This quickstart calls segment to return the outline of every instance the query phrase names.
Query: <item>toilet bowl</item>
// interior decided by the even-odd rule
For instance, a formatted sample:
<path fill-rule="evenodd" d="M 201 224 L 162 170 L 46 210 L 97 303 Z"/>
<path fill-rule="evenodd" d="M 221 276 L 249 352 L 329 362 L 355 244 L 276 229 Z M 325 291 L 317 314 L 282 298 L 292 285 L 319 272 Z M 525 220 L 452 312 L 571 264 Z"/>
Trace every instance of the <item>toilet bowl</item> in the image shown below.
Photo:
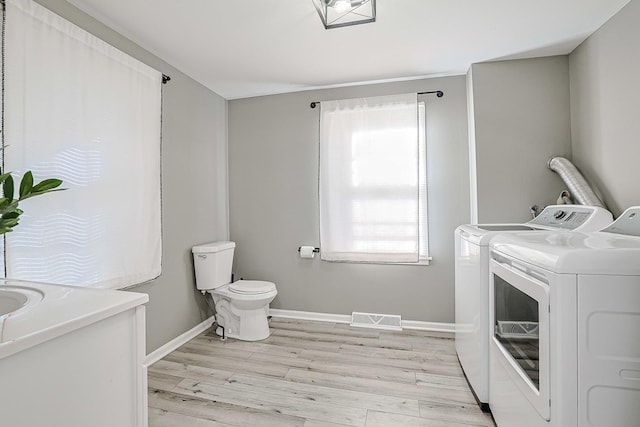
<path fill-rule="evenodd" d="M 218 325 L 222 325 L 225 329 L 224 334 L 227 336 L 247 341 L 255 341 L 265 339 L 270 335 L 267 318 L 270 303 L 277 294 L 276 287 L 272 282 L 241 280 L 215 289 L 211 291 L 216 306 Z M 218 335 L 223 335 L 223 330 L 216 330 Z M 261 290 L 254 290 L 250 288 L 258 288 Z"/>
<path fill-rule="evenodd" d="M 218 326 L 216 333 L 221 336 L 234 338 L 246 341 L 256 341 L 266 339 L 270 334 L 268 322 L 269 303 L 274 299 L 277 294 L 276 286 L 271 282 L 251 280 L 241 280 L 231 283 L 231 273 L 235 243 L 224 241 L 195 246 L 192 248 L 196 278 L 196 286 L 203 294 L 209 292 L 214 300 L 216 311 L 216 319 Z"/>

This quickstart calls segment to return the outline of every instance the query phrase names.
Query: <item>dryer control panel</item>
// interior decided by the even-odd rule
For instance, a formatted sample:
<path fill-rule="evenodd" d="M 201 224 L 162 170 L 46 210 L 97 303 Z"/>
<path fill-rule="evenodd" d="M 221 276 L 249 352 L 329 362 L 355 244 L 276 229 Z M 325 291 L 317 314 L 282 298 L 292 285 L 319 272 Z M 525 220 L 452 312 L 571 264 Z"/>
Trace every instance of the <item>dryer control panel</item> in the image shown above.
<path fill-rule="evenodd" d="M 536 227 L 552 229 L 559 229 L 579 231 L 588 225 L 591 230 L 599 230 L 612 223 L 613 218 L 610 212 L 605 209 L 599 207 L 579 205 L 549 205 L 538 216 L 526 224 Z"/>

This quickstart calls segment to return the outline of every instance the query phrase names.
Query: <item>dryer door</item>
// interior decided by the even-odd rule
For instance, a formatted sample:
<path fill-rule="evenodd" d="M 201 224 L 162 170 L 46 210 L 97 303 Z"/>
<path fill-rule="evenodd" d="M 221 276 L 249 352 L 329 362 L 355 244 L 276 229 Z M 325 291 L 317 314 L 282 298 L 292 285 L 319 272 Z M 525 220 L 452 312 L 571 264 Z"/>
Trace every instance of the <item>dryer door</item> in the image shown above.
<path fill-rule="evenodd" d="M 490 304 L 492 331 L 491 341 L 498 349 L 497 356 L 503 358 L 509 368 L 510 378 L 517 388 L 543 418 L 549 420 L 550 416 L 549 383 L 549 286 L 538 278 L 530 275 L 527 267 L 511 265 L 492 259 L 490 263 Z"/>

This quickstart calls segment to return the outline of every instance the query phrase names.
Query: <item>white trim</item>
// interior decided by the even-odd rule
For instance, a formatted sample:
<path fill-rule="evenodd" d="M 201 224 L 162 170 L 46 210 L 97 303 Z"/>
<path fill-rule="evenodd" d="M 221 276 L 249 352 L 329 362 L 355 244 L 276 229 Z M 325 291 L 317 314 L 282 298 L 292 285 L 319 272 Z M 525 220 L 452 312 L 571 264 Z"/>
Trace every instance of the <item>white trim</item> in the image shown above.
<path fill-rule="evenodd" d="M 208 329 L 215 321 L 215 316 L 211 316 L 211 317 L 202 322 L 179 336 L 173 339 L 146 356 L 144 366 L 147 367 L 161 359 L 176 349 L 189 341 Z"/>
<path fill-rule="evenodd" d="M 402 325 L 403 329 L 422 330 L 426 331 L 439 332 L 446 332 L 455 333 L 455 325 L 456 324 L 452 323 L 431 322 L 408 320 L 403 320 Z"/>
<path fill-rule="evenodd" d="M 327 322 L 343 323 L 350 324 L 351 322 L 351 315 L 346 315 L 326 313 L 311 312 L 277 309 L 269 309 L 269 315 L 275 317 L 294 319 L 303 320 L 307 320 Z"/>
<path fill-rule="evenodd" d="M 362 86 L 380 84 L 405 82 L 406 81 L 411 81 L 466 75 L 467 70 L 454 71 L 450 72 L 436 73 L 399 78 L 379 79 L 375 80 L 359 81 L 327 85 L 301 86 L 294 86 L 240 95 L 222 96 L 229 101 L 248 98 L 274 95 L 304 92 L 318 90 L 322 90 L 339 88 L 357 86 Z M 215 89 L 210 87 L 211 91 Z M 423 90 L 429 90 L 428 87 Z M 219 93 L 216 88 L 216 93 L 221 94 Z"/>
<path fill-rule="evenodd" d="M 394 263 L 394 265 L 400 265 L 419 266 L 429 266 L 431 261 L 434 259 L 430 256 L 427 257 L 416 262 L 412 263 Z"/>
<path fill-rule="evenodd" d="M 429 266 L 431 261 L 434 259 L 430 256 L 427 257 L 416 262 L 391 262 L 369 261 L 365 261 L 343 260 L 333 260 L 321 259 L 321 261 L 326 262 L 336 263 L 357 264 L 381 265 L 386 266 L 395 266 L 399 265 L 416 266 Z"/>
<path fill-rule="evenodd" d="M 340 323 L 351 324 L 351 315 L 347 315 L 299 311 L 279 309 L 270 309 L 269 314 L 274 317 L 293 319 Z M 438 332 L 446 332 L 455 333 L 455 324 L 451 323 L 430 322 L 410 320 L 402 320 L 402 327 L 408 329 L 420 330 Z"/>

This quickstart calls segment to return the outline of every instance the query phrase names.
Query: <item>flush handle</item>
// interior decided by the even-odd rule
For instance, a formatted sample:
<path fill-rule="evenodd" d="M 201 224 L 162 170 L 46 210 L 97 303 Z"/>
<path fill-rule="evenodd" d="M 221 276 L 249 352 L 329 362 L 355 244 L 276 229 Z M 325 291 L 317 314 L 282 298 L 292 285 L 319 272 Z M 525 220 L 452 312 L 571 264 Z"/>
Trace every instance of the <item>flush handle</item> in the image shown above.
<path fill-rule="evenodd" d="M 205 259 L 207 258 L 207 255 L 205 254 L 198 254 L 199 259 L 200 258 Z"/>

